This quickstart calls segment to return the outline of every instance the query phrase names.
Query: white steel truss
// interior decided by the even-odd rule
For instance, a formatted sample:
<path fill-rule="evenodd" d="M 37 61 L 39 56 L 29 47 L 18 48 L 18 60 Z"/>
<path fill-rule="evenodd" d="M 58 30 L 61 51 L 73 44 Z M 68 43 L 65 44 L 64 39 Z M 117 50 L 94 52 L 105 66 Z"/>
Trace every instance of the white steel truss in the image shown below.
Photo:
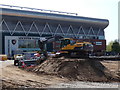
<path fill-rule="evenodd" d="M 87 34 L 87 36 L 89 36 L 91 31 L 92 31 L 92 28 L 91 26 Z M 92 33 L 93 33 L 94 32 L 92 32 Z"/>
<path fill-rule="evenodd" d="M 30 26 L 29 30 L 25 30 L 25 28 L 24 24 L 20 21 L 17 22 L 13 30 L 10 30 L 9 26 L 5 20 L 4 19 L 0 22 L 0 26 L 1 28 L 3 24 L 4 22 L 4 24 L 7 29 L 8 30 L 2 30 L 0 31 L 4 32 L 8 31 L 9 32 L 11 36 L 15 33 L 17 32 L 21 32 L 25 34 L 27 36 L 29 36 L 30 33 L 37 33 L 40 37 L 44 34 L 47 34 L 45 35 L 50 34 L 51 36 L 60 35 L 68 37 L 66 36 L 68 36 L 76 38 L 80 38 L 81 36 L 88 37 L 86 36 L 91 36 L 98 37 L 101 31 L 100 27 L 98 31 L 96 35 L 93 28 L 94 27 L 90 27 L 88 30 L 88 33 L 85 33 L 85 29 L 84 31 L 83 26 L 80 26 L 76 32 L 77 33 L 75 33 L 72 25 L 69 25 L 67 30 L 66 31 L 68 32 L 63 31 L 65 30 L 63 29 L 61 24 L 58 24 L 55 28 L 57 29 L 53 30 L 51 28 L 52 26 L 48 23 L 46 22 L 43 28 L 44 29 L 38 28 L 38 26 L 34 20 Z M 21 31 L 17 31 L 17 27 L 19 26 L 19 24 L 22 30 Z M 33 32 L 32 29 L 34 26 L 35 28 L 35 29 Z M 47 30 L 46 32 L 46 28 L 48 28 Z M 84 33 L 81 33 L 82 32 Z M 90 34 L 91 33 L 93 34 Z"/>
<path fill-rule="evenodd" d="M 13 35 L 17 29 L 18 25 L 20 25 L 26 36 L 26 32 L 21 22 L 19 21 L 18 21 L 12 33 L 10 34 Z"/>
<path fill-rule="evenodd" d="M 100 27 L 97 34 L 98 37 L 101 30 Z"/>
<path fill-rule="evenodd" d="M 91 26 L 88 32 L 87 36 L 91 36 L 91 35 L 95 37 L 96 39 L 97 37 L 97 36 L 94 31 L 92 27 Z M 92 32 L 92 34 L 89 33 Z"/>
<path fill-rule="evenodd" d="M 42 35 L 43 34 L 51 34 L 53 37 L 53 33 L 48 23 L 46 23 L 40 35 L 41 37 Z M 48 27 L 49 28 L 49 32 L 45 33 L 45 29 Z"/>
<path fill-rule="evenodd" d="M 34 23 L 36 22 L 32 22 L 32 23 L 27 33 L 26 34 L 27 37 L 28 35 L 32 29 L 32 28 L 34 25 L 36 29 L 38 34 L 39 34 L 40 37 L 40 33 L 38 28 L 36 24 Z"/>
<path fill-rule="evenodd" d="M 7 28 L 7 29 L 10 34 L 11 35 L 12 35 L 11 31 L 8 26 L 5 20 L 3 19 L 1 22 L 0 26 L 2 27 L 3 22 Z M 3 30 L 2 29 L 2 31 L 3 31 Z"/>
<path fill-rule="evenodd" d="M 59 23 L 55 31 L 54 36 L 56 35 L 59 28 L 60 28 L 61 31 L 63 36 L 65 36 L 65 33 L 64 33 L 62 28 L 60 24 Z"/>
<path fill-rule="evenodd" d="M 70 35 L 74 35 L 72 36 L 76 38 L 76 33 L 75 35 L 72 25 L 70 25 L 67 31 L 66 36 Z M 72 34 L 69 34 L 70 29 L 72 32 Z"/>
<path fill-rule="evenodd" d="M 77 36 L 79 38 L 81 37 L 80 34 L 81 36 L 80 32 L 82 31 L 83 32 L 83 36 L 87 36 L 82 26 L 81 25 L 78 31 Z"/>

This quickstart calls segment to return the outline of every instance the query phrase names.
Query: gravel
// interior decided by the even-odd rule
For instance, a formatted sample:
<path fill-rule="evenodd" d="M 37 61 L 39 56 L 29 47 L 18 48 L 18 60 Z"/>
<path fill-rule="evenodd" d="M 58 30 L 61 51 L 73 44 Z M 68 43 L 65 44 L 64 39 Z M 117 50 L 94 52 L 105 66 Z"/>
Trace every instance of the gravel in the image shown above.
<path fill-rule="evenodd" d="M 71 81 L 73 82 L 65 83 L 60 83 L 49 87 L 52 88 L 118 88 L 119 84 L 118 86 L 118 83 L 105 83 L 91 82 L 87 82 L 75 81 Z"/>

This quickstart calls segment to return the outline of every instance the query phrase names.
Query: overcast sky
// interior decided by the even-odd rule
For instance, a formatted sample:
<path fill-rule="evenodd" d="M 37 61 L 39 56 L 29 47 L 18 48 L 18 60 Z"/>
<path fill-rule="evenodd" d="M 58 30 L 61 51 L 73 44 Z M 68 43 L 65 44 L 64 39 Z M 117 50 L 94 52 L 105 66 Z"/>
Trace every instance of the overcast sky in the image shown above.
<path fill-rule="evenodd" d="M 14 5 L 16 6 L 29 7 L 43 9 L 55 10 L 60 11 L 69 12 L 78 13 L 79 16 L 92 17 L 97 18 L 108 19 L 109 21 L 109 25 L 105 30 L 105 37 L 107 41 L 107 43 L 111 41 L 112 40 L 118 39 L 118 3 L 120 0 L 0 0 L 0 4 Z"/>

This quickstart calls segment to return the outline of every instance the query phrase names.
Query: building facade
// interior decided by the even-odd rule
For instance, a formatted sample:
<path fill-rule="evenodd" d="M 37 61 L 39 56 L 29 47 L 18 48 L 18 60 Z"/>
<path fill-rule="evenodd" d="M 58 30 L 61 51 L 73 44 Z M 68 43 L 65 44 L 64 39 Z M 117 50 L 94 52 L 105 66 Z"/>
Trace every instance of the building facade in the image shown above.
<path fill-rule="evenodd" d="M 78 39 L 81 41 L 88 41 L 94 44 L 94 49 L 97 51 L 104 51 L 106 48 L 106 43 L 104 29 L 108 26 L 109 22 L 108 20 L 104 19 L 93 18 L 77 16 L 75 15 L 68 15 L 55 13 L 51 11 L 52 13 L 45 12 L 40 9 L 35 9 L 20 7 L 16 7 L 8 8 L 9 7 L 5 8 L 1 7 L 0 10 L 1 10 L 0 17 L 2 17 L 0 21 L 0 53 L 10 55 L 15 51 L 26 51 L 39 50 L 39 48 L 37 42 L 40 38 L 48 37 L 51 36 L 58 35 L 62 36 L 66 38 L 73 38 Z M 57 50 L 59 46 L 59 41 L 56 41 L 58 42 L 51 43 L 47 45 L 48 49 L 48 51 L 52 51 L 56 49 Z"/>

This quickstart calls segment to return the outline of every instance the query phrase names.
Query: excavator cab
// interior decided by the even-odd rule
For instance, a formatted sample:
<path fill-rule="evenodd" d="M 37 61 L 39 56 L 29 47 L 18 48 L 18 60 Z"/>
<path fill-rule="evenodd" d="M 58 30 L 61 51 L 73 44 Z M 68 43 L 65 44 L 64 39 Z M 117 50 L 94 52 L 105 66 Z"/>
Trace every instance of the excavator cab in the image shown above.
<path fill-rule="evenodd" d="M 61 40 L 61 44 L 60 47 L 62 48 L 68 45 L 68 44 L 73 45 L 77 42 L 76 41 L 70 38 L 64 38 Z"/>

